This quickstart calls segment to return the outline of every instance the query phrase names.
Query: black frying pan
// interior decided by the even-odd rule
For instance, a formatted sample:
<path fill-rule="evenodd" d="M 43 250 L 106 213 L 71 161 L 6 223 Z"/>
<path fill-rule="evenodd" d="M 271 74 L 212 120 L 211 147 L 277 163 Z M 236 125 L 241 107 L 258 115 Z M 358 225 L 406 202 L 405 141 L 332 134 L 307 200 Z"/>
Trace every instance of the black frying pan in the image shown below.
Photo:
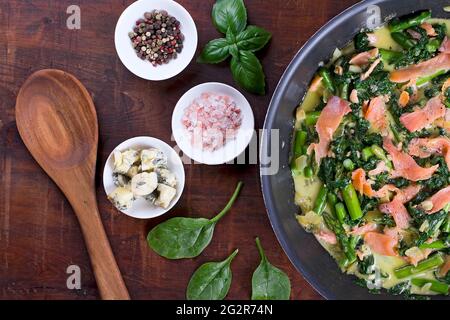
<path fill-rule="evenodd" d="M 371 5 L 376 5 L 380 8 L 383 21 L 394 16 L 402 16 L 418 10 L 431 9 L 434 17 L 450 18 L 450 13 L 443 12 L 443 7 L 450 5 L 450 1 L 444 0 L 367 0 L 354 5 L 337 16 L 329 22 L 321 29 L 301 48 L 288 67 L 281 79 L 272 99 L 267 115 L 264 128 L 268 130 L 279 129 L 279 158 L 280 168 L 277 174 L 271 175 L 264 175 L 265 165 L 269 162 L 270 150 L 274 138 L 267 136 L 263 137 L 261 148 L 261 179 L 264 198 L 270 220 L 278 239 L 289 258 L 296 268 L 321 295 L 328 299 L 400 299 L 385 293 L 378 295 L 371 295 L 367 289 L 355 285 L 355 278 L 341 273 L 335 262 L 311 234 L 306 233 L 297 222 L 295 216 L 299 209 L 294 202 L 294 189 L 289 164 L 289 159 L 293 130 L 294 112 L 305 93 L 309 83 L 317 69 L 319 62 L 328 60 L 335 48 L 344 47 L 360 29 L 366 27 L 367 17 L 375 11 L 367 9 Z"/>

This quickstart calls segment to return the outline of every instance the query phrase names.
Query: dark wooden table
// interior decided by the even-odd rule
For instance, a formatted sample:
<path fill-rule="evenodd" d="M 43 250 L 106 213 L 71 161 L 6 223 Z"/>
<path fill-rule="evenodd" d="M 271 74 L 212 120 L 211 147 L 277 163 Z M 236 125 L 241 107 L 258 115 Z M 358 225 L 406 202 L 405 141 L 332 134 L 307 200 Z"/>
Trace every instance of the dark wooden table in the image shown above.
<path fill-rule="evenodd" d="M 0 299 L 95 299 L 99 297 L 79 227 L 71 208 L 60 192 L 30 156 L 19 136 L 14 118 L 15 99 L 21 85 L 32 72 L 46 68 L 56 68 L 68 71 L 80 79 L 92 94 L 97 109 L 100 126 L 100 141 L 97 172 L 97 193 L 100 212 L 115 255 L 133 299 L 184 299 L 187 283 L 193 271 L 203 262 L 225 258 L 234 248 L 240 248 L 240 253 L 233 263 L 233 281 L 228 299 L 249 299 L 251 292 L 251 275 L 260 260 L 254 244 L 254 236 L 259 236 L 270 260 L 288 273 L 292 280 L 292 299 L 319 299 L 320 297 L 295 270 L 277 242 L 266 214 L 261 194 L 258 169 L 257 165 L 226 165 L 220 166 L 186 165 L 186 188 L 180 201 L 170 213 L 162 218 L 145 221 L 135 220 L 118 213 L 107 200 L 101 182 L 101 172 L 107 157 L 116 145 L 128 138 L 143 135 L 156 137 L 175 145 L 171 138 L 170 124 L 172 111 L 177 101 L 185 91 L 199 83 L 217 81 L 235 85 L 226 65 L 213 66 L 197 64 L 194 60 L 180 76 L 164 82 L 148 82 L 138 78 L 125 69 L 116 55 L 113 38 L 115 25 L 120 14 L 133 0 L 76 0 L 81 9 L 81 30 L 68 30 L 66 26 L 66 9 L 74 1 L 62 0 L 0 0 Z M 250 22 L 273 32 L 273 39 L 269 47 L 260 54 L 267 75 L 268 93 L 264 98 L 246 94 L 254 110 L 257 128 L 261 128 L 271 95 L 286 66 L 303 43 L 328 20 L 356 1 L 352 0 L 282 0 L 276 1 L 246 0 Z M 241 196 L 228 216 L 218 225 L 213 241 L 201 256 L 193 260 L 171 261 L 163 259 L 149 249 L 146 242 L 146 235 L 151 228 L 167 218 L 180 215 L 210 217 L 226 203 L 238 180 L 243 180 L 245 185 Z M 199 35 L 199 49 L 209 40 L 218 36 L 210 21 L 210 16 L 213 0 L 180 0 L 196 21 Z M 82 272 L 82 290 L 68 290 L 66 286 L 66 270 L 69 265 L 79 265 Z"/>

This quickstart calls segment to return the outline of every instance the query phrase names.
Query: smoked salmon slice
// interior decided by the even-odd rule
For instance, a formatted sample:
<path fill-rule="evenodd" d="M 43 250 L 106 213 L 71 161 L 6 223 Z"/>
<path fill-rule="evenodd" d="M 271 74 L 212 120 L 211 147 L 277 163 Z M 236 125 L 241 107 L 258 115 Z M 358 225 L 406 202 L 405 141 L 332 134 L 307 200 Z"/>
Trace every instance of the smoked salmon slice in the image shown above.
<path fill-rule="evenodd" d="M 438 96 L 429 100 L 424 108 L 418 110 L 411 113 L 404 114 L 400 117 L 400 121 L 410 132 L 414 132 L 425 128 L 430 125 L 436 120 L 445 116 L 446 110 L 445 106 L 442 102 L 440 97 Z"/>
<path fill-rule="evenodd" d="M 391 202 L 382 204 L 379 207 L 380 211 L 386 214 L 388 214 L 392 216 L 395 222 L 397 227 L 401 229 L 405 229 L 409 227 L 410 225 L 411 218 L 406 208 L 403 203 L 398 199 L 400 198 L 393 198 L 395 199 Z"/>
<path fill-rule="evenodd" d="M 410 184 L 410 185 L 402 189 L 398 189 L 396 192 L 396 197 L 395 195 L 394 200 L 397 200 L 404 204 L 412 200 L 420 191 L 422 187 L 418 184 Z"/>
<path fill-rule="evenodd" d="M 390 169 L 389 169 L 384 161 L 379 161 L 377 164 L 376 168 L 368 172 L 369 176 L 375 176 L 384 172 L 389 172 Z"/>
<path fill-rule="evenodd" d="M 360 53 L 351 58 L 352 59 L 348 62 L 353 65 L 361 66 L 369 64 L 370 61 L 375 59 L 379 54 L 379 48 L 375 48 L 368 51 Z"/>
<path fill-rule="evenodd" d="M 427 168 L 420 167 L 411 156 L 405 153 L 398 150 L 397 149 L 389 138 L 384 138 L 383 144 L 383 148 L 390 154 L 395 169 L 391 174 L 393 178 L 402 177 L 407 179 L 411 181 L 419 181 L 429 179 L 433 174 L 439 167 L 439 165 L 437 165 Z"/>
<path fill-rule="evenodd" d="M 360 227 L 357 227 L 352 230 L 349 234 L 352 235 L 362 236 L 369 232 L 375 231 L 377 228 L 377 224 L 373 222 L 370 222 Z"/>
<path fill-rule="evenodd" d="M 359 168 L 352 172 L 352 183 L 356 191 L 369 197 L 373 197 L 375 192 L 373 190 L 370 183 L 367 180 L 365 171 L 361 168 Z"/>
<path fill-rule="evenodd" d="M 431 210 L 425 211 L 429 214 L 432 214 L 437 212 L 443 209 L 448 205 L 446 204 L 450 204 L 450 186 L 447 187 L 439 191 L 430 198 L 427 200 L 432 202 L 433 206 Z"/>
<path fill-rule="evenodd" d="M 405 188 L 401 189 L 392 184 L 388 184 L 384 186 L 377 191 L 373 190 L 370 182 L 366 178 L 365 172 L 361 167 L 352 172 L 352 183 L 356 191 L 369 197 L 383 198 L 388 196 L 390 191 L 396 194 L 393 200 L 397 200 L 402 203 L 405 203 L 413 199 L 421 190 L 421 186 L 417 184 L 412 184 Z"/>
<path fill-rule="evenodd" d="M 339 126 L 344 116 L 352 111 L 350 107 L 348 102 L 338 97 L 332 96 L 325 107 L 322 111 L 317 122 L 316 126 L 316 130 L 319 136 L 319 144 L 312 144 L 315 152 L 315 157 L 317 164 L 320 164 L 321 159 L 327 156 L 329 150 L 329 146 L 335 132 Z"/>
<path fill-rule="evenodd" d="M 372 251 L 378 254 L 388 256 L 397 256 L 397 252 L 395 250 L 398 240 L 390 235 L 374 232 L 369 232 L 364 235 L 364 240 L 366 244 L 370 247 Z"/>
<path fill-rule="evenodd" d="M 383 135 L 387 133 L 388 124 L 388 120 L 386 116 L 386 98 L 382 96 L 374 97 L 370 102 L 368 107 L 364 114 L 365 119 L 368 120 L 373 128 L 381 132 Z"/>
<path fill-rule="evenodd" d="M 411 141 L 408 147 L 410 155 L 421 158 L 427 158 L 434 154 L 443 155 L 445 159 L 448 168 L 450 169 L 450 140 L 448 137 L 443 136 L 435 138 L 416 138 Z"/>
<path fill-rule="evenodd" d="M 437 34 L 435 30 L 431 24 L 426 22 L 424 22 L 419 26 L 425 30 L 428 36 L 433 37 L 437 36 Z"/>
<path fill-rule="evenodd" d="M 333 245 L 337 244 L 337 240 L 336 236 L 333 232 L 325 230 L 323 230 L 316 234 L 316 236 L 317 238 L 329 244 Z"/>
<path fill-rule="evenodd" d="M 439 47 L 439 51 L 443 53 L 450 54 L 450 40 L 447 38 L 449 37 L 445 37 L 442 43 L 440 49 Z"/>
<path fill-rule="evenodd" d="M 361 75 L 361 80 L 365 80 L 368 79 L 373 72 L 376 68 L 381 62 L 381 58 L 378 58 L 372 63 L 366 72 Z"/>
<path fill-rule="evenodd" d="M 399 103 L 400 107 L 404 108 L 409 103 L 410 99 L 410 93 L 409 95 L 408 91 L 402 91 L 399 98 Z"/>
<path fill-rule="evenodd" d="M 445 53 L 441 53 L 435 57 L 415 65 L 410 66 L 402 69 L 392 71 L 390 75 L 390 81 L 397 83 L 404 83 L 410 81 L 414 81 L 421 77 L 432 75 L 441 70 L 445 70 L 446 71 L 450 70 L 450 54 Z"/>

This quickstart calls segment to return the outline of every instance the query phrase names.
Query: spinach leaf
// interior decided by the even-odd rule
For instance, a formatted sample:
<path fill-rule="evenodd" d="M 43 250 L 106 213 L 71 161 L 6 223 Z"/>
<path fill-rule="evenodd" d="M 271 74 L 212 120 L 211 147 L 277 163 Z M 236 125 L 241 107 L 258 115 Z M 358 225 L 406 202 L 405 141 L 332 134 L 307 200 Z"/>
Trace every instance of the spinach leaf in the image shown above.
<path fill-rule="evenodd" d="M 231 70 L 234 78 L 237 83 L 246 90 L 255 94 L 264 95 L 265 91 L 265 77 L 262 66 L 258 59 L 252 52 L 248 51 L 240 51 L 238 57 L 232 57 L 231 64 Z"/>
<path fill-rule="evenodd" d="M 160 224 L 151 230 L 147 237 L 147 241 L 150 247 L 158 254 L 168 259 L 173 259 L 192 258 L 198 256 L 210 243 L 214 232 L 215 226 L 220 219 L 228 212 L 238 196 L 243 184 L 240 181 L 233 195 L 224 209 L 212 219 L 175 217 Z"/>
<path fill-rule="evenodd" d="M 260 50 L 270 41 L 271 37 L 271 33 L 262 28 L 255 26 L 248 26 L 247 29 L 240 33 L 236 37 L 236 42 L 237 46 L 240 50 L 249 51 L 255 52 Z"/>
<path fill-rule="evenodd" d="M 230 53 L 229 45 L 228 41 L 224 38 L 216 39 L 209 42 L 205 47 L 197 61 L 201 63 L 219 63 L 225 61 L 229 57 Z"/>
<path fill-rule="evenodd" d="M 289 300 L 291 291 L 291 285 L 288 276 L 281 270 L 270 264 L 262 248 L 259 238 L 256 238 L 256 242 L 261 258 L 261 262 L 253 274 L 252 281 L 252 300 Z"/>
<path fill-rule="evenodd" d="M 232 276 L 230 265 L 232 261 L 239 251 L 236 249 L 226 260 L 219 262 L 209 262 L 202 265 L 195 271 L 190 280 L 187 289 L 186 296 L 187 300 L 221 300 L 225 298 L 229 290 L 231 284 Z"/>
<path fill-rule="evenodd" d="M 215 26 L 220 33 L 226 34 L 229 27 L 235 33 L 239 33 L 243 31 L 247 24 L 247 12 L 243 0 L 217 0 L 213 7 L 212 14 L 212 19 Z"/>

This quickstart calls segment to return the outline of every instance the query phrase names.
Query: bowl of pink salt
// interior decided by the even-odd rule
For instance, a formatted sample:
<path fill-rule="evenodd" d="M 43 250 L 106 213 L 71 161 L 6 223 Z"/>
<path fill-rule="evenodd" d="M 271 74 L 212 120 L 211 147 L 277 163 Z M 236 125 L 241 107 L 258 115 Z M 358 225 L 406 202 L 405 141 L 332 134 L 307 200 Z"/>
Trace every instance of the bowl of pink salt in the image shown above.
<path fill-rule="evenodd" d="M 184 154 L 196 162 L 211 165 L 217 165 L 230 162 L 243 153 L 250 142 L 254 133 L 254 118 L 252 110 L 248 101 L 241 93 L 232 87 L 221 83 L 204 83 L 191 89 L 182 96 L 175 107 L 172 118 L 172 129 L 175 141 Z"/>

